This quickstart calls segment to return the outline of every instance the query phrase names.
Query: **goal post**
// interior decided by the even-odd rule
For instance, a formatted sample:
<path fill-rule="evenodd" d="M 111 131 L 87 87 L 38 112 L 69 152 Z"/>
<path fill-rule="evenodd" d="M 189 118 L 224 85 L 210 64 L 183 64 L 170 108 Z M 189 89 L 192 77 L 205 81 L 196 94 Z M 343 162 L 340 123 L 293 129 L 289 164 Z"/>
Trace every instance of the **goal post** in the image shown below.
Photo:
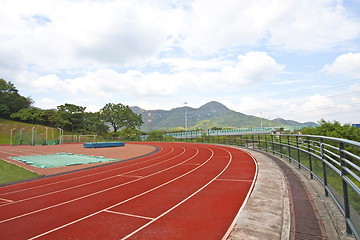
<path fill-rule="evenodd" d="M 76 143 L 78 139 L 78 136 L 76 135 L 62 135 L 61 138 L 61 143 Z"/>
<path fill-rule="evenodd" d="M 79 142 L 85 143 L 86 142 L 96 142 L 96 139 L 97 135 L 79 135 Z"/>

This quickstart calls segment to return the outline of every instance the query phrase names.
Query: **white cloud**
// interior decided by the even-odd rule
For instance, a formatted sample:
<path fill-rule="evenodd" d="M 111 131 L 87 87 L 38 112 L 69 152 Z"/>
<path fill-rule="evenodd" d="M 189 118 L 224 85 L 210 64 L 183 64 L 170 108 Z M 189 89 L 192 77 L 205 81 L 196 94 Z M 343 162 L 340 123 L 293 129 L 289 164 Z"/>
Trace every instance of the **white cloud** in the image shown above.
<path fill-rule="evenodd" d="M 55 92 L 67 96 L 71 96 L 76 102 L 80 99 L 86 102 L 95 102 L 101 100 L 106 100 L 108 101 L 118 96 L 130 96 L 134 97 L 149 96 L 170 96 L 178 87 L 178 82 L 173 80 L 165 74 L 155 73 L 144 74 L 135 70 L 130 70 L 125 73 L 117 73 L 116 71 L 109 69 L 101 69 L 94 72 L 88 72 L 83 76 L 70 79 L 61 79 L 57 76 L 53 74 L 41 77 L 32 82 L 32 87 L 34 91 L 43 92 Z"/>
<path fill-rule="evenodd" d="M 339 1 L 327 0 L 319 0 L 315 1 L 307 0 L 303 1 L 291 0 L 277 0 L 269 1 L 265 0 L 245 1 L 230 0 L 221 2 L 214 0 L 196 0 L 193 5 L 193 9 L 188 20 L 189 26 L 184 43 L 184 48 L 191 52 L 217 52 L 218 50 L 245 45 L 254 45 L 264 42 L 269 45 L 275 46 L 289 50 L 316 51 L 333 48 L 346 42 L 358 38 L 360 34 L 360 26 L 359 21 L 350 17 L 348 12 L 341 6 Z"/>
<path fill-rule="evenodd" d="M 349 53 L 338 56 L 332 64 L 328 64 L 324 66 L 323 70 L 330 74 L 341 74 L 346 75 L 352 77 L 356 79 L 360 79 L 360 53 Z"/>
<path fill-rule="evenodd" d="M 0 77 L 13 82 L 21 93 L 36 100 L 36 105 L 62 104 L 68 102 L 96 109 L 108 102 L 120 102 L 152 108 L 169 108 L 180 105 L 188 98 L 197 106 L 211 100 L 226 101 L 230 95 L 235 97 L 224 103 L 237 107 L 244 112 L 257 114 L 261 111 L 265 114 L 267 109 L 272 112 L 280 111 L 292 118 L 289 112 L 305 112 L 311 116 L 313 109 L 331 108 L 331 101 L 337 104 L 332 106 L 357 106 L 355 102 L 339 102 L 321 95 L 310 99 L 280 99 L 289 89 L 290 84 L 300 83 L 298 79 L 309 79 L 296 86 L 295 93 L 307 93 L 310 87 L 314 93 L 314 85 L 333 87 L 327 78 L 324 73 L 345 75 L 356 79 L 360 78 L 360 53 L 356 53 L 360 34 L 360 19 L 358 13 L 344 8 L 342 0 L 257 0 L 249 1 L 229 0 L 221 2 L 214 0 L 176 0 L 172 1 L 152 0 L 61 0 L 2 0 L 0 11 Z M 306 64 L 324 64 L 326 56 L 340 51 L 338 58 L 318 72 Z M 261 96 L 241 99 L 250 92 Z M 341 55 L 343 47 L 355 52 Z M 263 97 L 270 95 L 279 97 L 270 100 Z M 282 117 L 273 112 L 275 117 Z"/>
<path fill-rule="evenodd" d="M 175 9 L 161 9 L 148 3 L 124 0 L 120 1 L 73 1 L 69 0 L 59 1 L 54 0 L 44 1 L 40 0 L 28 1 L 4 1 L 0 10 L 0 26 L 1 30 L 0 37 L 2 48 L 21 56 L 23 63 L 32 63 L 32 68 L 42 71 L 56 71 L 64 69 L 71 69 L 95 67 L 99 64 L 131 64 L 139 62 L 144 62 L 147 58 L 155 56 L 161 52 L 168 44 L 168 37 L 176 35 L 183 17 L 182 11 Z"/>
<path fill-rule="evenodd" d="M 238 56 L 238 63 L 234 66 L 228 66 L 223 68 L 222 72 L 226 75 L 227 81 L 233 84 L 237 85 L 241 85 L 256 84 L 266 80 L 271 79 L 283 70 L 286 66 L 275 63 L 277 62 L 265 52 L 250 52 L 246 54 Z"/>
<path fill-rule="evenodd" d="M 79 98 L 79 96 L 93 100 L 98 99 L 110 99 L 116 95 L 139 96 L 169 96 L 190 87 L 198 88 L 201 93 L 207 89 L 217 90 L 221 89 L 225 90 L 230 87 L 235 88 L 250 84 L 254 85 L 274 77 L 284 69 L 284 65 L 277 64 L 275 60 L 264 52 L 251 52 L 244 55 L 238 55 L 238 61 L 234 62 L 215 60 L 208 66 L 214 71 L 207 71 L 205 62 L 199 61 L 189 61 L 196 64 L 189 64 L 182 61 L 173 61 L 174 68 L 182 70 L 171 73 L 161 73 L 157 72 L 143 73 L 138 70 L 129 70 L 123 73 L 110 69 L 100 69 L 86 73 L 82 76 L 74 78 L 60 79 L 57 75 L 53 74 L 42 76 L 31 83 L 34 90 L 43 92 L 50 91 L 56 91 L 65 95 Z M 213 61 L 209 60 L 210 64 Z"/>
<path fill-rule="evenodd" d="M 37 101 L 37 104 L 40 108 L 45 109 L 49 109 L 54 108 L 57 104 L 56 100 L 45 97 L 46 98 L 43 98 Z M 63 103 L 59 104 L 60 105 Z"/>
<path fill-rule="evenodd" d="M 329 97 L 320 95 L 321 94 L 316 94 L 312 96 L 301 106 L 303 112 L 304 111 L 308 111 L 315 112 L 323 109 L 329 107 L 334 107 L 334 103 L 333 102 Z"/>
<path fill-rule="evenodd" d="M 31 82 L 31 86 L 35 91 L 42 92 L 50 92 L 51 90 L 55 90 L 64 93 L 65 96 L 74 96 L 76 95 L 76 91 L 71 85 L 69 82 L 61 80 L 59 77 L 54 74 L 49 74 L 51 75 L 42 76 L 35 80 Z"/>

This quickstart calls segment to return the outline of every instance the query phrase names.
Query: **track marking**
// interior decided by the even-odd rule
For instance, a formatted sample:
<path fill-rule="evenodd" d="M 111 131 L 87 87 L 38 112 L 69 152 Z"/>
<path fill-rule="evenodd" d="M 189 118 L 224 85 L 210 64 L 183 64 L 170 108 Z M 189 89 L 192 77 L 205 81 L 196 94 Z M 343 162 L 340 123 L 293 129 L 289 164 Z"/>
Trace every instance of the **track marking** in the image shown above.
<path fill-rule="evenodd" d="M 249 180 L 235 179 L 215 179 L 218 181 L 227 181 L 242 182 L 251 182 L 254 180 Z"/>
<path fill-rule="evenodd" d="M 73 202 L 92 196 L 98 194 L 117 188 L 134 182 L 156 175 L 160 173 L 176 167 L 190 160 L 196 156 L 199 152 L 199 150 L 197 150 L 196 154 L 184 161 L 165 169 L 159 171 L 137 179 L 121 184 L 96 192 L 80 197 L 70 200 L 57 204 L 47 207 L 23 214 L 10 218 L 0 221 L 0 224 L 6 222 L 10 221 L 26 216 L 36 213 L 46 210 Z M 179 156 L 183 154 L 178 155 Z"/>
<path fill-rule="evenodd" d="M 251 154 L 241 150 L 237 148 L 233 148 L 239 150 L 245 153 L 252 158 L 253 161 L 255 165 L 255 171 L 253 179 L 253 181 L 245 199 L 244 200 L 238 212 L 233 221 L 229 227 L 228 230 L 223 237 L 222 240 L 227 240 L 234 227 L 238 218 L 239 218 L 240 214 L 243 210 L 250 197 L 251 194 L 254 188 L 255 184 L 258 174 L 258 164 L 256 160 Z"/>
<path fill-rule="evenodd" d="M 28 239 L 28 240 L 32 240 L 41 237 L 50 233 L 71 225 L 91 217 L 96 215 L 104 211 L 120 205 L 124 203 L 128 202 L 139 197 L 151 192 L 179 179 L 187 175 L 201 167 L 209 161 L 213 157 L 214 153 L 210 148 L 204 147 L 208 149 L 209 149 L 212 153 L 210 157 L 201 165 L 193 169 L 188 172 L 181 175 L 171 180 L 151 189 L 123 201 L 113 205 L 84 217 L 68 223 L 59 227 L 53 229 L 33 237 Z M 191 160 L 193 158 L 198 154 L 199 150 L 198 150 L 197 154 L 193 156 L 189 159 L 187 161 Z"/>
<path fill-rule="evenodd" d="M 118 170 L 123 168 L 128 167 L 134 166 L 139 164 L 148 162 L 158 158 L 163 157 L 173 152 L 175 148 L 171 147 L 170 146 L 171 149 L 172 150 L 164 155 L 160 155 L 156 157 L 152 158 L 142 162 L 139 162 L 125 166 L 123 166 L 116 168 L 99 172 L 82 176 L 59 181 L 54 182 L 50 183 L 22 189 L 9 192 L 5 193 L 1 193 L 0 195 L 7 195 L 13 193 L 21 192 L 38 188 L 44 187 L 61 183 L 71 181 L 78 179 L 84 178 L 90 176 L 96 175 L 104 173 Z M 159 153 L 164 150 L 161 146 L 160 148 L 162 149 L 156 153 Z M 4 186 L 3 188 L 9 187 L 14 185 L 10 185 L 8 186 Z M 27 183 L 25 182 L 23 183 L 18 183 L 17 185 L 23 184 Z M 73 173 L 69 173 L 69 175 L 71 174 Z"/>
<path fill-rule="evenodd" d="M 7 199 L 3 198 L 0 198 L 0 206 L 5 205 L 9 203 L 15 202 L 12 200 Z"/>
<path fill-rule="evenodd" d="M 197 194 L 205 188 L 219 177 L 229 166 L 232 160 L 232 154 L 227 150 L 223 148 L 219 148 L 222 149 L 223 149 L 229 153 L 230 157 L 227 164 L 221 172 L 211 180 L 202 187 L 196 191 L 180 202 L 157 217 L 151 221 L 147 223 L 141 227 L 129 234 L 120 240 L 124 240 L 127 239 L 135 234 L 148 226 L 159 219 L 172 211 L 176 208 L 184 203 Z"/>
<path fill-rule="evenodd" d="M 137 178 L 141 178 L 145 176 L 128 175 L 124 174 L 120 174 L 115 176 L 122 177 L 126 177 Z"/>
<path fill-rule="evenodd" d="M 145 219 L 149 220 L 153 220 L 154 218 L 142 216 L 130 214 L 118 212 L 113 211 L 109 210 L 104 210 L 104 212 L 106 212 L 114 214 L 122 215 L 132 217 Z"/>

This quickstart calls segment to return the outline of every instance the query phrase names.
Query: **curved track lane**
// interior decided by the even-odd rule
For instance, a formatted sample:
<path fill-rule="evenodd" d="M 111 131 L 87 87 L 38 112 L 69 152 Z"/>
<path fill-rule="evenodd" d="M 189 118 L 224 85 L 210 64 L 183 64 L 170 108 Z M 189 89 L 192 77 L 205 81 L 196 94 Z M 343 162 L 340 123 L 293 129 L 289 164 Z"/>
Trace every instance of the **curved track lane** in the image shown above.
<path fill-rule="evenodd" d="M 253 188 L 257 174 L 257 164 L 254 158 L 241 150 L 222 146 L 187 143 L 151 143 L 161 148 L 160 151 L 151 155 L 130 161 L 23 183 L 0 187 L 0 239 L 223 239 L 228 236 L 233 226 L 235 217 L 246 202 Z"/>

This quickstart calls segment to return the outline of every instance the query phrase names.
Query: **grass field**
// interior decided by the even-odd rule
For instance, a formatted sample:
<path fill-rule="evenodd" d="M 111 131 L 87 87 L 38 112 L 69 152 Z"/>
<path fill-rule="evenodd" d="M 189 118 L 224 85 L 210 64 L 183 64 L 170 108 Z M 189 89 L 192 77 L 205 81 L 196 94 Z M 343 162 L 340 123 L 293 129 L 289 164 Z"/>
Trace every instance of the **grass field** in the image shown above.
<path fill-rule="evenodd" d="M 2 160 L 0 160 L 0 184 L 16 181 L 24 180 L 39 177 L 39 175 L 30 171 L 24 169 L 13 164 L 11 164 Z"/>

